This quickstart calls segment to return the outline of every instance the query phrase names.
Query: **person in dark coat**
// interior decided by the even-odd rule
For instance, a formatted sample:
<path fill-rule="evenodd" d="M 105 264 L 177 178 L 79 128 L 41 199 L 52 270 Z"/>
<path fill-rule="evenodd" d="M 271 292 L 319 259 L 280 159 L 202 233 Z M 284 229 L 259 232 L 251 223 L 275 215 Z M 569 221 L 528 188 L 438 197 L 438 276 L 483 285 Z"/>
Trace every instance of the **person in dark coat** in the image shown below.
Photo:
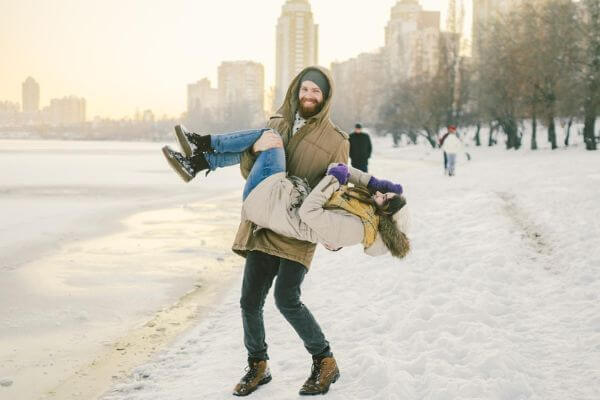
<path fill-rule="evenodd" d="M 456 126 L 452 125 L 451 125 L 446 129 L 448 129 L 446 133 L 439 139 L 439 147 L 442 148 L 445 141 L 449 134 L 454 133 L 456 133 Z M 448 159 L 446 151 L 443 151 L 443 157 L 444 173 L 448 175 Z"/>
<path fill-rule="evenodd" d="M 371 157 L 372 147 L 369 135 L 365 132 L 362 131 L 362 124 L 356 123 L 354 132 L 349 135 L 350 149 L 349 154 L 352 167 L 356 168 L 364 172 L 368 172 L 368 159 Z"/>

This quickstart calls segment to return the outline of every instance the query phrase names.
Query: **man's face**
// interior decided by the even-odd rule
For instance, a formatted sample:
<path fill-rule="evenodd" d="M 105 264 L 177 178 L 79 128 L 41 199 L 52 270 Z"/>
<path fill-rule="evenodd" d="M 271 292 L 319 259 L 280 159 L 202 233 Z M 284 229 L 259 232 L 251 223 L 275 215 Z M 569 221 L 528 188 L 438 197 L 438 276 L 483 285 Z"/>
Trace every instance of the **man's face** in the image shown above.
<path fill-rule="evenodd" d="M 304 118 L 308 118 L 317 114 L 321 109 L 323 105 L 323 94 L 320 88 L 312 81 L 307 80 L 302 82 L 299 91 L 299 109 L 300 115 Z"/>

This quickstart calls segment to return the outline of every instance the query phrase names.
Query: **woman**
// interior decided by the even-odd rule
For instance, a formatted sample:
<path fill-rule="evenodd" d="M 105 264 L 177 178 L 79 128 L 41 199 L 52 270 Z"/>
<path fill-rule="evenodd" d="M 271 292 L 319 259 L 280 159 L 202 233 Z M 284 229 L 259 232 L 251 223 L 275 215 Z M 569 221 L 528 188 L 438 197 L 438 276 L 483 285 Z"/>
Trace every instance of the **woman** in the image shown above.
<path fill-rule="evenodd" d="M 342 164 L 331 164 L 326 175 L 312 191 L 306 181 L 294 176 L 287 177 L 285 155 L 279 136 L 271 130 L 263 129 L 216 135 L 199 135 L 186 131 L 184 127 L 176 126 L 176 136 L 184 154 L 178 153 L 167 146 L 163 147 L 163 153 L 174 170 L 187 182 L 202 170 L 210 170 L 240 163 L 241 153 L 254 145 L 260 152 L 246 181 L 243 193 L 242 217 L 253 222 L 257 230 L 266 228 L 285 236 L 315 243 L 322 243 L 331 250 L 362 243 L 366 254 L 373 256 L 383 255 L 389 251 L 395 257 L 402 258 L 408 253 L 410 246 L 406 233 L 408 226 L 408 213 L 401 186 L 388 181 L 378 179 L 369 174 Z M 346 183 L 352 183 L 355 187 L 348 187 Z"/>

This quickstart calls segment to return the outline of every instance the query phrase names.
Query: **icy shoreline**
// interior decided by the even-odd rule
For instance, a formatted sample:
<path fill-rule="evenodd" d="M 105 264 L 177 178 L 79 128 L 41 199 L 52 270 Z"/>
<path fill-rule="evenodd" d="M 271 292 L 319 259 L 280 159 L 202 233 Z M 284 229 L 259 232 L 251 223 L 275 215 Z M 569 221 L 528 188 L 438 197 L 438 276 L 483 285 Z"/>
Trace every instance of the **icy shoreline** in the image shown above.
<path fill-rule="evenodd" d="M 211 175 L 202 181 L 210 186 L 183 185 L 162 159 L 158 144 L 0 141 L 2 175 L 0 182 L 1 229 L 0 300 L 3 306 L 0 312 L 0 379 L 6 379 L 0 394 L 20 398 L 38 398 L 69 377 L 70 386 L 75 387 L 80 377 L 82 390 L 94 390 L 97 396 L 128 363 L 139 362 L 188 326 L 190 321 L 208 310 L 218 294 L 215 289 L 228 285 L 230 274 L 239 269 L 240 261 L 229 252 L 231 226 L 239 219 L 241 177 L 236 170 L 225 171 L 218 180 Z M 218 204 L 229 205 L 229 211 L 221 213 L 223 221 L 212 222 L 212 210 Z M 20 168 L 31 158 L 44 165 L 43 169 Z M 100 365 L 113 365 L 113 371 L 104 370 L 105 381 L 98 371 Z M 116 350 L 120 344 L 128 348 Z"/>

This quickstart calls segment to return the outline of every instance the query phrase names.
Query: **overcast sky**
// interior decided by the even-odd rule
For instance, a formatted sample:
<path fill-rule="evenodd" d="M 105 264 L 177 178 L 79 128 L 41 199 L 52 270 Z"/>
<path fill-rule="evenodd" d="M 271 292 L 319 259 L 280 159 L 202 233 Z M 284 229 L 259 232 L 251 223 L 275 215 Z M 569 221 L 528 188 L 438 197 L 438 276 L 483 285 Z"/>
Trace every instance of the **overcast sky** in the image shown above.
<path fill-rule="evenodd" d="M 152 109 L 158 117 L 163 115 L 178 116 L 186 109 L 186 85 L 207 76 L 216 88 L 217 67 L 222 61 L 251 60 L 262 63 L 265 67 L 266 87 L 273 85 L 275 72 L 275 28 L 284 0 L 218 0 L 212 1 L 196 0 L 0 0 L 0 101 L 21 102 L 21 83 L 31 75 L 41 86 L 41 107 L 46 106 L 51 98 L 74 95 L 86 98 L 88 120 L 96 116 L 120 118 L 133 115 L 136 110 Z M 373 51 L 384 44 L 384 29 L 396 0 L 310 0 L 314 18 L 319 27 L 319 63 L 329 68 L 331 61 L 342 61 L 366 51 Z M 444 24 L 447 0 L 420 0 L 424 10 L 441 10 Z"/>

